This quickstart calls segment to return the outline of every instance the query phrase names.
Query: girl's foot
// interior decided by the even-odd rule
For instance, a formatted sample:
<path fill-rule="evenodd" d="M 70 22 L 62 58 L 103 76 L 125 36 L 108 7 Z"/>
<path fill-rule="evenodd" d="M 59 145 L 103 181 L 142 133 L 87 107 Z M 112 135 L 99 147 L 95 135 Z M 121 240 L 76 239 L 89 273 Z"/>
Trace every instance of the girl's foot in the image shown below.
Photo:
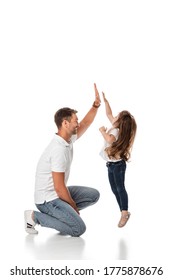
<path fill-rule="evenodd" d="M 131 213 L 130 215 L 130 212 L 126 211 L 123 212 L 122 210 L 122 213 L 121 218 L 118 224 L 118 228 L 119 226 L 120 228 L 125 226 L 130 217 Z"/>

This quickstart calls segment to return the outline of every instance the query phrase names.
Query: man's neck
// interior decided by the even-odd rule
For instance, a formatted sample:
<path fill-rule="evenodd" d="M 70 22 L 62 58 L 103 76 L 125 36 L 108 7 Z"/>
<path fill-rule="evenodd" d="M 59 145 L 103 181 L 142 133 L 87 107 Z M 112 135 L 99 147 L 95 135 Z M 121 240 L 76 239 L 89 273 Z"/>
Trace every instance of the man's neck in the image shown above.
<path fill-rule="evenodd" d="M 63 138 L 67 143 L 70 143 L 71 136 L 67 134 L 67 133 L 62 131 L 58 131 L 56 134 Z"/>

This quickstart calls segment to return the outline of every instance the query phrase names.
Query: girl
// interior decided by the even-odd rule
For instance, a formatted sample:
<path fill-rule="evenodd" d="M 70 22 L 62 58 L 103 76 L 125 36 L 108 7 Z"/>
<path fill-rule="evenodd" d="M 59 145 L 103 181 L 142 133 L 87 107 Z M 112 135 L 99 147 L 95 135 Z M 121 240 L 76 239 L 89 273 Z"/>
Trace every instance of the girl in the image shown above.
<path fill-rule="evenodd" d="M 103 126 L 99 129 L 105 141 L 104 146 L 100 153 L 103 159 L 107 161 L 106 165 L 108 169 L 108 176 L 110 185 L 113 192 L 117 200 L 121 213 L 121 217 L 117 227 L 123 227 L 127 222 L 130 216 L 130 212 L 128 212 L 128 195 L 124 183 L 125 179 L 126 163 L 129 159 L 131 154 L 131 150 L 134 140 L 136 132 L 137 127 L 136 122 L 133 116 L 127 111 L 122 111 L 115 117 L 113 117 L 112 112 L 110 105 L 108 101 L 105 97 L 105 93 L 101 93 L 103 94 L 103 99 L 105 104 L 105 108 L 106 114 L 108 118 L 112 125 L 111 129 L 108 130 Z"/>

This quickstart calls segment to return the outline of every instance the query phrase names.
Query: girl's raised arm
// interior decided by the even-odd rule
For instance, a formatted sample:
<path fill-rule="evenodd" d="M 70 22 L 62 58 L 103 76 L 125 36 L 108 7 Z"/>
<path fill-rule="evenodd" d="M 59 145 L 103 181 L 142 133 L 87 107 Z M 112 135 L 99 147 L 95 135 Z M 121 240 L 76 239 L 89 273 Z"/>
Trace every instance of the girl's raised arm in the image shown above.
<path fill-rule="evenodd" d="M 114 119 L 112 112 L 111 106 L 110 105 L 108 101 L 105 96 L 105 94 L 106 93 L 102 92 L 103 99 L 105 104 L 105 108 L 106 114 L 110 122 L 113 123 Z"/>

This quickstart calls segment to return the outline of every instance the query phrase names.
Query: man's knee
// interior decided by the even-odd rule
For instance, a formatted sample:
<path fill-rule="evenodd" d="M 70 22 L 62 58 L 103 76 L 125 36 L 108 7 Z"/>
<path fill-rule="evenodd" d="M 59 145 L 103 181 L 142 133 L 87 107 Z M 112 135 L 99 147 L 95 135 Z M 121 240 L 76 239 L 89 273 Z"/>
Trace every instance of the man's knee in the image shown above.
<path fill-rule="evenodd" d="M 94 202 L 97 202 L 99 200 L 100 196 L 100 195 L 99 191 L 95 189 L 94 192 L 93 199 L 94 197 Z"/>
<path fill-rule="evenodd" d="M 72 230 L 73 231 L 72 236 L 74 237 L 78 237 L 82 235 L 86 230 L 86 226 L 84 222 L 82 221 L 77 225 L 79 226 L 75 226 Z"/>

